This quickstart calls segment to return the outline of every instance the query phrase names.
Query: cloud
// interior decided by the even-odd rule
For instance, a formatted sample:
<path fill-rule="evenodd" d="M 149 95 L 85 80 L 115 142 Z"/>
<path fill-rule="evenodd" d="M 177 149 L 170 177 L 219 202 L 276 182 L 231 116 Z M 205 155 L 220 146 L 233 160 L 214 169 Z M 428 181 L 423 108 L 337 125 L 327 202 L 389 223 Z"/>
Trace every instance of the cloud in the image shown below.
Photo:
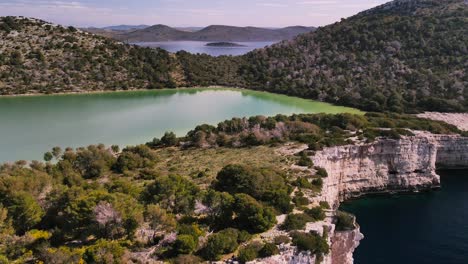
<path fill-rule="evenodd" d="M 258 3 L 255 5 L 259 6 L 268 7 L 286 7 L 289 5 L 278 3 Z"/>
<path fill-rule="evenodd" d="M 94 6 L 78 1 L 71 1 L 25 0 L 17 0 L 13 1 L 0 3 L 0 16 L 5 16 L 9 15 L 16 16 L 22 16 L 38 18 L 57 23 L 67 25 L 104 25 L 117 23 L 123 19 L 129 20 L 130 19 L 139 20 L 140 16 L 128 14 L 125 8 L 117 7 L 113 8 L 107 7 L 100 7 Z M 108 22 L 103 24 L 103 17 Z"/>
<path fill-rule="evenodd" d="M 321 26 L 335 22 L 344 17 L 348 17 L 361 11 L 383 3 L 390 0 L 261 0 L 136 0 L 130 1 L 120 0 L 0 0 L 0 16 L 8 15 L 34 17 L 48 21 L 65 25 L 84 26 L 106 26 L 116 24 L 166 24 L 174 26 L 204 26 L 212 24 L 225 24 L 243 26 L 258 26 L 275 27 L 297 25 Z"/>

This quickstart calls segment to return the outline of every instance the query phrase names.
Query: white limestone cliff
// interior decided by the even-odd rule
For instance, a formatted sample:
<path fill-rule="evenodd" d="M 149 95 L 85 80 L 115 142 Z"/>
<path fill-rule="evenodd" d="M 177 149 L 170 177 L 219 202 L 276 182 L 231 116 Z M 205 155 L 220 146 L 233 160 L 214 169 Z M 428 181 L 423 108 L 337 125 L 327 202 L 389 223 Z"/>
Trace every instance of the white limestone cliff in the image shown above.
<path fill-rule="evenodd" d="M 321 201 L 326 201 L 336 210 L 339 206 L 340 202 L 371 193 L 384 193 L 421 191 L 440 187 L 440 178 L 436 171 L 436 167 L 452 168 L 468 167 L 468 138 L 455 135 L 436 135 L 425 132 L 414 131 L 415 136 L 405 137 L 399 140 L 387 139 L 380 139 L 373 143 L 352 145 L 327 148 L 315 154 L 312 158 L 315 165 L 325 168 L 329 174 L 324 180 L 323 188 L 320 196 L 315 199 Z M 352 255 L 363 236 L 358 229 L 346 232 L 335 232 L 332 235 L 331 253 L 330 264 L 349 264 L 353 263 Z"/>

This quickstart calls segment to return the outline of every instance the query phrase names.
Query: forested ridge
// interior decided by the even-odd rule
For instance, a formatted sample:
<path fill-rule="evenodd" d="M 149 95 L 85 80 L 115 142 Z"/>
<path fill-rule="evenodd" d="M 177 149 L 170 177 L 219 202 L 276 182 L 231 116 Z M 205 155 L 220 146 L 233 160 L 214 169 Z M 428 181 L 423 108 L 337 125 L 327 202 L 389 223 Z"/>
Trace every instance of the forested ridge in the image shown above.
<path fill-rule="evenodd" d="M 181 52 L 172 55 L 160 49 L 154 50 L 126 45 L 69 28 L 57 27 L 38 20 L 11 18 L 2 18 L 0 24 L 0 70 L 0 92 L 5 95 L 32 92 L 46 93 L 97 90 L 152 89 L 164 87 L 184 87 L 214 85 L 235 86 L 321 100 L 371 111 L 418 112 L 426 110 L 452 112 L 464 112 L 468 110 L 468 76 L 468 4 L 463 0 L 397 0 L 361 13 L 347 19 L 264 49 L 259 49 L 240 57 L 224 56 L 219 57 Z"/>
<path fill-rule="evenodd" d="M 246 56 L 247 62 L 240 73 L 246 78 L 249 87 L 304 97 L 313 98 L 373 111 L 411 112 L 417 110 L 468 111 L 468 4 L 462 0 L 414 0 L 412 1 L 395 1 L 326 27 L 319 28 L 316 32 L 302 35 L 290 42 L 285 42 L 263 50 L 254 51 Z"/>
<path fill-rule="evenodd" d="M 372 111 L 414 112 L 427 110 L 434 111 L 468 111 L 468 74 L 468 4 L 462 0 L 409 0 L 401 1 L 397 0 L 364 12 L 331 25 L 319 28 L 314 32 L 301 35 L 291 41 L 287 41 L 262 49 L 251 52 L 239 59 L 213 58 L 206 61 L 192 55 L 192 61 L 198 60 L 195 68 L 187 67 L 187 73 L 200 72 L 197 84 L 213 83 L 209 76 L 216 76 L 216 84 L 231 83 L 238 86 L 320 100 Z M 238 76 L 233 78 L 233 68 Z M 227 78 L 222 78 L 224 72 Z"/>

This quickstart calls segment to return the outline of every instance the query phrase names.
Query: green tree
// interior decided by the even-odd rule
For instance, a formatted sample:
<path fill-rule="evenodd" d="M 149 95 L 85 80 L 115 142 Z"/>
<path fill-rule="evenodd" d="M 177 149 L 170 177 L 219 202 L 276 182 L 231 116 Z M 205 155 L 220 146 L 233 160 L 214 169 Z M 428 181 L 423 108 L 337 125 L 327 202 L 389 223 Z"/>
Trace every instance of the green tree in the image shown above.
<path fill-rule="evenodd" d="M 178 235 L 176 240 L 174 243 L 173 247 L 177 255 L 184 254 L 190 254 L 195 251 L 198 243 L 193 236 L 189 235 Z"/>
<path fill-rule="evenodd" d="M 161 205 L 161 207 L 173 213 L 190 213 L 194 210 L 195 202 L 199 194 L 199 188 L 193 183 L 184 177 L 171 175 L 158 178 L 152 183 L 147 186 L 142 196 L 144 202 L 148 204 L 152 203 Z"/>
<path fill-rule="evenodd" d="M 202 253 L 204 257 L 208 260 L 220 260 L 221 255 L 231 253 L 235 251 L 239 247 L 238 240 L 238 236 L 239 232 L 235 229 L 226 229 L 214 234 L 209 237 L 206 245 L 203 249 Z"/>
<path fill-rule="evenodd" d="M 62 152 L 62 149 L 61 148 L 57 146 L 58 147 L 54 147 L 52 150 L 52 154 L 56 159 L 60 159 L 59 158 Z"/>
<path fill-rule="evenodd" d="M 305 228 L 305 227 L 308 222 L 312 222 L 314 219 L 308 215 L 306 214 L 289 214 L 286 219 L 284 223 L 282 224 L 281 228 L 288 231 L 295 230 L 301 230 Z"/>
<path fill-rule="evenodd" d="M 83 256 L 84 260 L 88 263 L 105 264 L 121 264 L 125 263 L 122 257 L 125 252 L 125 248 L 120 245 L 117 241 L 110 241 L 101 239 L 91 246 L 87 248 Z"/>
<path fill-rule="evenodd" d="M 23 233 L 29 230 L 38 224 L 41 220 L 44 215 L 44 211 L 30 193 L 23 192 L 12 194 L 12 197 L 7 201 L 8 207 L 8 211 L 12 220 L 15 230 L 19 233 Z"/>
<path fill-rule="evenodd" d="M 178 141 L 177 136 L 172 132 L 166 132 L 162 138 L 161 139 L 161 143 L 165 146 L 173 146 L 177 145 Z"/>
<path fill-rule="evenodd" d="M 151 204 L 147 206 L 145 214 L 145 219 L 150 223 L 150 227 L 154 230 L 154 236 L 158 232 L 162 231 L 167 232 L 171 232 L 176 228 L 177 222 L 174 215 L 167 213 L 167 211 L 159 206 L 160 205 Z"/>
<path fill-rule="evenodd" d="M 280 252 L 277 246 L 273 243 L 266 243 L 261 249 L 259 252 L 259 256 L 263 258 L 269 257 L 271 256 L 280 254 Z"/>
<path fill-rule="evenodd" d="M 50 162 L 53 158 L 53 154 L 50 152 L 46 152 L 44 155 L 44 159 L 46 162 Z"/>
<path fill-rule="evenodd" d="M 272 227 L 276 222 L 275 214 L 271 208 L 265 207 L 263 206 L 257 201 L 252 197 L 246 194 L 235 194 L 235 200 L 234 211 L 236 215 L 236 221 L 239 227 L 254 233 L 260 233 L 266 231 Z"/>

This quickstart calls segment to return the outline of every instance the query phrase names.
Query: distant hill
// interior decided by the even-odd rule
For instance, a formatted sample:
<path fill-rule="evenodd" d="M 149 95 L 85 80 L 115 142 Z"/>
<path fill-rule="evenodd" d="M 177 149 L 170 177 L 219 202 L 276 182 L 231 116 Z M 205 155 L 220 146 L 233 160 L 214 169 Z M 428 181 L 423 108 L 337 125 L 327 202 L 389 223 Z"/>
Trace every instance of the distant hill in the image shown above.
<path fill-rule="evenodd" d="M 113 26 L 103 27 L 102 29 L 106 30 L 123 31 L 136 30 L 143 29 L 149 27 L 149 25 L 116 25 L 118 26 Z"/>
<path fill-rule="evenodd" d="M 185 29 L 178 29 L 163 25 L 155 25 L 150 27 L 120 34 L 116 34 L 112 37 L 122 41 L 135 42 L 148 42 L 171 41 L 225 41 L 229 42 L 240 41 L 275 41 L 291 39 L 300 34 L 309 32 L 314 30 L 314 28 L 298 26 L 279 29 L 272 29 L 253 27 L 240 27 L 217 25 L 212 25 L 197 31 L 193 31 Z"/>
<path fill-rule="evenodd" d="M 0 94 L 50 93 L 65 92 L 78 92 L 100 90 L 112 90 L 171 87 L 183 84 L 178 81 L 181 73 L 177 66 L 174 56 L 163 50 L 144 48 L 123 44 L 114 40 L 92 34 L 70 27 L 65 27 L 49 23 L 38 19 L 17 17 L 0 17 Z"/>
<path fill-rule="evenodd" d="M 283 42 L 265 49 L 252 52 L 246 56 L 247 61 L 240 74 L 246 77 L 247 86 L 270 91 L 318 99 L 334 103 L 347 105 L 373 111 L 401 111 L 410 112 L 416 109 L 448 111 L 468 111 L 468 0 L 397 0 L 366 11 L 337 23 L 321 28 L 314 32 L 301 35 L 291 41 Z"/>
<path fill-rule="evenodd" d="M 185 52 L 171 54 L 163 50 L 136 47 L 71 28 L 67 28 L 32 19 L 22 18 L 0 17 L 0 94 L 18 94 L 32 92 L 50 93 L 68 91 L 109 90 L 211 85 L 236 86 L 315 99 L 371 111 L 414 112 L 429 110 L 434 111 L 468 111 L 468 2 L 464 0 L 397 0 L 361 13 L 349 18 L 263 49 L 259 49 L 242 56 L 220 56 L 196 55 Z M 265 29 L 228 27 L 222 26 L 211 26 L 195 33 L 199 40 L 206 40 L 232 32 L 250 40 L 251 31 L 264 33 Z M 163 39 L 186 36 L 187 32 L 160 25 L 141 30 L 149 37 L 157 36 Z"/>

